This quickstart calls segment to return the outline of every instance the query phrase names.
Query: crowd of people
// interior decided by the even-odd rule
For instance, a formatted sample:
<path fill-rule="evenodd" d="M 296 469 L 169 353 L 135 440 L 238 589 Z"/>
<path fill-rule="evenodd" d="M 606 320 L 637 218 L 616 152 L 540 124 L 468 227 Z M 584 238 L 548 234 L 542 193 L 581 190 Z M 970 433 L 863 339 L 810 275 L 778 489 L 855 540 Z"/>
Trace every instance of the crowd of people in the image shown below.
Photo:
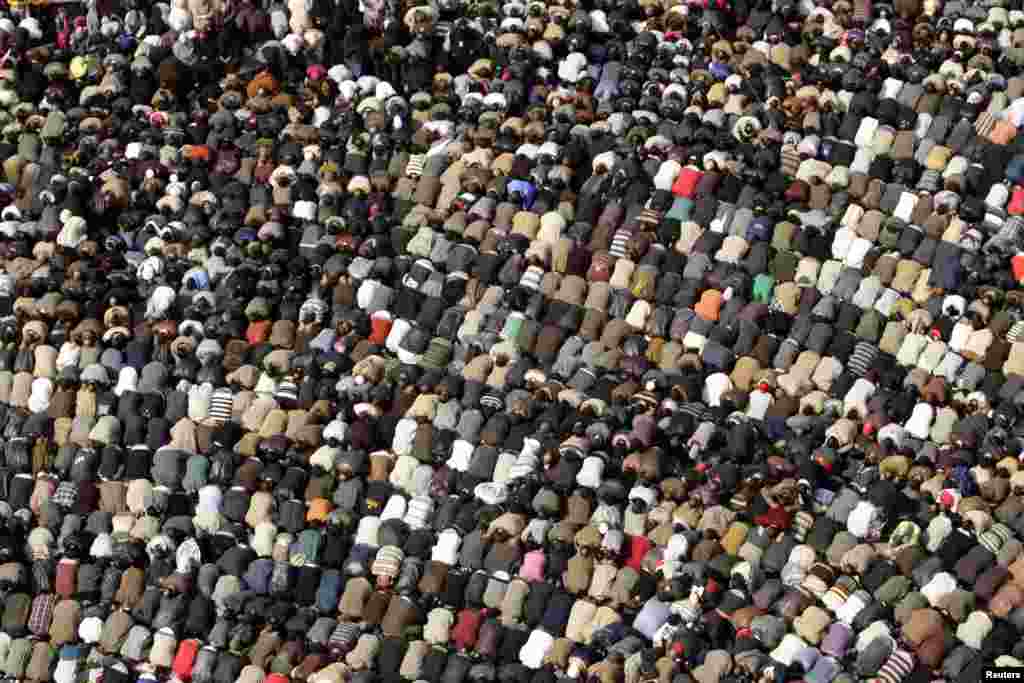
<path fill-rule="evenodd" d="M 383 0 L 92 0 L 42 4 L 8 1 L 0 22 L 0 675 L 9 680 L 64 683 L 920 683 L 980 680 L 985 666 L 1024 666 L 1024 144 L 1024 8 L 1019 0 Z"/>

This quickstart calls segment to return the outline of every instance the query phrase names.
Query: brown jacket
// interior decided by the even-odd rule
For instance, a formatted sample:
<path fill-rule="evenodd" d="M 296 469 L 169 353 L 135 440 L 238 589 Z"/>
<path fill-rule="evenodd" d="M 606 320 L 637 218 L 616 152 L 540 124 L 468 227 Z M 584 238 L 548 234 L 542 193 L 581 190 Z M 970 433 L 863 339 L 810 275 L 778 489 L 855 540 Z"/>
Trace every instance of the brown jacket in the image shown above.
<path fill-rule="evenodd" d="M 343 617 L 354 619 L 362 619 L 364 607 L 372 591 L 372 586 L 368 580 L 364 577 L 357 577 L 348 581 L 338 607 L 339 611 Z"/>
<path fill-rule="evenodd" d="M 114 601 L 127 609 L 132 609 L 142 597 L 145 589 L 145 575 L 143 571 L 135 566 L 127 570 L 122 574 L 120 584 L 118 590 L 115 595 Z"/>
<path fill-rule="evenodd" d="M 102 629 L 100 639 L 98 644 L 101 651 L 108 654 L 116 654 L 120 649 L 129 631 L 133 625 L 133 621 L 128 612 L 123 609 L 117 609 L 106 620 Z"/>
<path fill-rule="evenodd" d="M 567 568 L 563 575 L 563 581 L 566 589 L 571 593 L 578 595 L 585 593 L 589 588 L 594 569 L 594 561 L 591 557 L 577 554 L 569 560 Z"/>
<path fill-rule="evenodd" d="M 38 641 L 33 645 L 32 654 L 25 673 L 25 677 L 27 681 L 41 682 L 50 680 L 50 673 L 51 665 L 56 657 L 57 651 L 48 643 L 44 641 Z"/>
<path fill-rule="evenodd" d="M 435 595 L 440 593 L 444 588 L 447 574 L 450 568 L 447 564 L 433 560 L 427 563 L 423 574 L 418 585 L 418 590 L 425 595 Z"/>
<path fill-rule="evenodd" d="M 408 597 L 395 594 L 391 598 L 388 608 L 381 623 L 382 632 L 385 637 L 402 637 L 405 628 L 417 621 L 420 611 L 414 602 Z"/>
<path fill-rule="evenodd" d="M 943 616 L 933 609 L 926 608 L 913 611 L 907 623 L 903 625 L 902 633 L 904 638 L 911 646 L 916 647 L 931 637 L 943 633 Z"/>
<path fill-rule="evenodd" d="M 72 643 L 78 640 L 78 628 L 81 618 L 81 607 L 77 600 L 64 599 L 58 602 L 53 611 L 53 616 L 49 632 L 50 641 L 53 646 L 58 648 L 65 644 Z"/>

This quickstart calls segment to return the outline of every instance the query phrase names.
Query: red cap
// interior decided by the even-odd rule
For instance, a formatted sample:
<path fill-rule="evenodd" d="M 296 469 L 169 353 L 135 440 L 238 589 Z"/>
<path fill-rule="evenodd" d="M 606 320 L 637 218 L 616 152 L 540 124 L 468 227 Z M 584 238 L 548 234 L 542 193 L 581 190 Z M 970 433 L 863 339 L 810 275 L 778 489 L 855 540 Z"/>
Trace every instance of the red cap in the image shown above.
<path fill-rule="evenodd" d="M 791 522 L 790 514 L 782 506 L 773 506 L 769 511 L 764 514 L 755 517 L 755 523 L 762 526 L 778 529 L 786 529 L 790 526 Z"/>
<path fill-rule="evenodd" d="M 676 642 L 672 644 L 671 649 L 673 656 L 679 658 L 683 657 L 685 654 L 685 647 L 682 642 Z"/>
<path fill-rule="evenodd" d="M 760 391 L 764 392 L 766 393 L 770 391 L 770 385 L 766 382 L 761 382 L 758 387 Z"/>
<path fill-rule="evenodd" d="M 869 437 L 873 435 L 875 431 L 875 426 L 871 423 L 865 423 L 863 426 L 863 435 Z"/>
<path fill-rule="evenodd" d="M 697 471 L 702 473 L 707 469 L 707 465 L 704 463 L 698 463 L 696 466 Z"/>

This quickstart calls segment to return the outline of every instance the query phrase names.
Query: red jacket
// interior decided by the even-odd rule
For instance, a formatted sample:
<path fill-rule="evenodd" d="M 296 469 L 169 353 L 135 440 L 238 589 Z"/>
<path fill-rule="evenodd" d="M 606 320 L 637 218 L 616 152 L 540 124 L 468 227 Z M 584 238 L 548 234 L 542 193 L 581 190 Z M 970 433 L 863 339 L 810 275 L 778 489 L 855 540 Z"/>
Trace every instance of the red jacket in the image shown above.
<path fill-rule="evenodd" d="M 677 197 L 693 199 L 696 193 L 696 189 L 703 175 L 703 173 L 697 169 L 690 167 L 684 167 L 675 181 L 672 188 L 672 193 Z"/>
<path fill-rule="evenodd" d="M 77 590 L 77 575 L 79 566 L 79 562 L 76 560 L 65 558 L 58 563 L 55 574 L 55 592 L 63 598 L 68 599 L 74 596 Z"/>
<path fill-rule="evenodd" d="M 180 643 L 172 665 L 172 669 L 175 676 L 183 681 L 188 681 L 191 677 L 193 668 L 200 645 L 199 641 L 194 639 L 184 640 Z"/>
<path fill-rule="evenodd" d="M 651 548 L 651 542 L 646 536 L 630 536 L 630 552 L 629 556 L 625 562 L 625 565 L 641 573 L 641 563 L 648 552 Z"/>
<path fill-rule="evenodd" d="M 1013 191 L 1006 210 L 1009 215 L 1020 215 L 1024 214 L 1024 188 L 1018 187 Z"/>
<path fill-rule="evenodd" d="M 458 613 L 455 625 L 451 631 L 451 639 L 457 650 L 469 650 L 473 648 L 476 642 L 478 633 L 483 617 L 479 610 L 465 609 Z"/>

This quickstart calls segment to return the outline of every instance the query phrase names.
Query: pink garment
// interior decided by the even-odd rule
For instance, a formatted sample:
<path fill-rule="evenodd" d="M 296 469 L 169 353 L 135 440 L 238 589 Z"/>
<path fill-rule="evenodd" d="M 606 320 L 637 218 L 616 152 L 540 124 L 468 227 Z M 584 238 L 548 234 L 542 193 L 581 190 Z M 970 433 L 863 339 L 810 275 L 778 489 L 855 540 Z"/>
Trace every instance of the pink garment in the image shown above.
<path fill-rule="evenodd" d="M 533 582 L 538 582 L 543 581 L 546 559 L 544 553 L 538 549 L 525 554 L 519 573 L 519 576 L 528 581 Z"/>

